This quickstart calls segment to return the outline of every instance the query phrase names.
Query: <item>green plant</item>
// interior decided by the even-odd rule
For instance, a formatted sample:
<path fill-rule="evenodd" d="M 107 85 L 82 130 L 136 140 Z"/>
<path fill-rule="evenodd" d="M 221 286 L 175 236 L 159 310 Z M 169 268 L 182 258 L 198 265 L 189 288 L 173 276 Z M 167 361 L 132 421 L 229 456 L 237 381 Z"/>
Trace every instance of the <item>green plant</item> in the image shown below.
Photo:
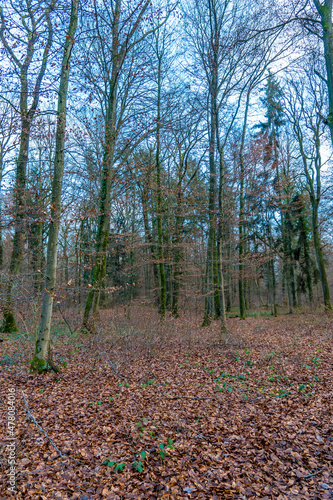
<path fill-rule="evenodd" d="M 140 421 L 135 424 L 138 428 L 141 431 L 145 430 L 145 427 L 147 423 L 148 422 L 146 418 L 142 418 L 142 421 Z"/>
<path fill-rule="evenodd" d="M 312 356 L 311 362 L 315 365 L 313 366 L 319 367 L 321 360 L 319 357 L 314 356 L 313 358 Z"/>
<path fill-rule="evenodd" d="M 159 444 L 159 451 L 158 449 L 161 458 L 162 460 L 164 459 L 166 454 L 165 455 L 164 447 L 165 449 L 164 444 Z"/>
<path fill-rule="evenodd" d="M 283 389 L 279 389 L 278 394 L 275 395 L 275 398 L 281 398 L 286 397 L 290 395 L 290 391 L 287 391 Z"/>
<path fill-rule="evenodd" d="M 133 462 L 132 466 L 135 468 L 137 472 L 142 473 L 143 471 L 143 465 L 142 461 L 136 461 L 134 462 Z"/>
<path fill-rule="evenodd" d="M 171 449 L 175 449 L 173 447 L 173 440 L 169 438 L 168 441 L 167 447 Z"/>
<path fill-rule="evenodd" d="M 113 467 L 114 465 L 114 471 L 122 471 L 126 466 L 126 464 L 124 463 L 118 463 L 118 462 L 107 459 L 101 464 L 104 465 L 105 465 L 109 467 Z"/>
<path fill-rule="evenodd" d="M 162 443 L 158 445 L 158 449 L 160 456 L 162 460 L 165 458 L 166 454 L 166 450 L 167 448 L 172 449 L 174 449 L 173 444 L 173 442 L 171 438 L 169 438 L 168 441 L 169 442 L 165 445 Z"/>

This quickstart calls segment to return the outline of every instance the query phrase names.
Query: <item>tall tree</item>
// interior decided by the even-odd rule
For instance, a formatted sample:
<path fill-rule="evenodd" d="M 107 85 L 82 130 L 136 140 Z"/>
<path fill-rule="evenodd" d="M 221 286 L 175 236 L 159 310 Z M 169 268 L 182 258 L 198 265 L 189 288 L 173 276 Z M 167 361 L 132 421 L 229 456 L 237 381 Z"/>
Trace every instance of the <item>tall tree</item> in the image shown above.
<path fill-rule="evenodd" d="M 223 274 L 219 273 L 222 253 L 218 259 L 217 238 L 217 214 L 219 205 L 221 213 L 223 205 L 224 160 L 223 155 L 223 143 L 220 136 L 220 107 L 225 105 L 229 95 L 241 78 L 238 65 L 243 55 L 242 45 L 238 43 L 237 32 L 237 13 L 240 2 L 209 0 L 202 2 L 193 0 L 186 11 L 192 45 L 194 50 L 195 63 L 201 68 L 205 80 L 206 94 L 203 98 L 208 104 L 207 116 L 208 120 L 208 133 L 209 151 L 208 155 L 209 171 L 209 206 L 208 210 L 209 220 L 207 251 L 206 286 L 205 312 L 203 325 L 208 325 L 213 317 L 221 317 L 221 295 L 224 295 Z M 218 202 L 218 187 L 217 160 L 219 165 L 220 189 Z M 222 310 L 222 327 L 225 328 L 225 311 Z M 224 300 L 222 300 L 222 309 L 223 309 Z"/>
<path fill-rule="evenodd" d="M 266 161 L 271 163 L 272 169 L 275 173 L 275 178 L 274 182 L 280 208 L 281 208 L 280 178 L 279 159 L 279 141 L 280 129 L 284 123 L 283 98 L 282 90 L 278 81 L 270 72 L 266 83 L 264 96 L 261 100 L 265 110 L 265 115 L 266 121 L 261 123 L 259 126 L 267 138 L 266 153 Z M 273 240 L 271 223 L 267 220 L 267 235 L 268 243 L 271 253 L 271 257 L 268 261 L 267 267 L 268 271 L 268 280 L 273 308 L 272 309 L 274 315 L 277 316 L 276 291 L 276 277 L 274 261 L 274 253 L 272 253 L 273 244 Z M 282 232 L 284 232 L 284 213 L 280 210 Z"/>
<path fill-rule="evenodd" d="M 326 71 L 326 77 L 325 81 L 327 89 L 329 106 L 327 118 L 327 124 L 330 130 L 332 144 L 333 146 L 333 26 L 332 22 L 333 2 L 332 0 L 324 0 L 324 3 L 319 0 L 312 0 L 319 14 L 322 28 L 322 35 L 321 37 L 323 42 Z"/>
<path fill-rule="evenodd" d="M 30 0 L 25 0 L 24 4 L 11 0 L 6 5 L 7 13 L 0 5 L 0 38 L 6 54 L 19 80 L 20 87 L 19 112 L 21 120 L 21 126 L 19 150 L 16 163 L 16 174 L 14 192 L 15 231 L 10 266 L 10 272 L 11 278 L 8 283 L 7 294 L 2 330 L 6 332 L 13 332 L 17 330 L 14 312 L 13 293 L 12 295 L 14 279 L 20 272 L 22 264 L 24 251 L 24 231 L 26 174 L 28 159 L 30 137 L 32 122 L 39 104 L 42 82 L 45 75 L 49 53 L 53 39 L 53 27 L 51 19 L 51 15 L 57 0 L 43 1 L 38 3 L 37 7 L 32 8 Z"/>
<path fill-rule="evenodd" d="M 306 188 L 309 194 L 312 212 L 312 234 L 318 268 L 323 292 L 324 304 L 327 310 L 332 310 L 329 286 L 323 252 L 320 231 L 320 223 L 319 212 L 324 189 L 322 185 L 322 174 L 323 164 L 321 147 L 325 137 L 325 129 L 324 116 L 326 105 L 326 95 L 324 87 L 324 82 L 311 69 L 302 73 L 302 79 L 295 78 L 289 82 L 289 92 L 286 98 L 288 117 L 292 125 L 299 149 L 302 162 L 303 171 L 306 181 Z"/>
<path fill-rule="evenodd" d="M 98 229 L 96 237 L 96 257 L 94 266 L 92 283 L 87 296 L 84 312 L 83 327 L 87 329 L 91 327 L 90 316 L 96 314 L 99 304 L 100 291 L 105 286 L 107 248 L 110 230 L 111 196 L 115 160 L 114 155 L 120 130 L 123 125 L 124 115 L 128 101 L 129 88 L 133 82 L 133 69 L 130 58 L 139 43 L 155 30 L 142 25 L 143 33 L 140 29 L 150 5 L 150 1 L 135 0 L 126 4 L 121 0 L 113 0 L 110 5 L 104 0 L 101 5 L 94 1 L 94 17 L 97 36 L 92 46 L 93 52 L 88 52 L 90 58 L 85 69 L 85 74 L 94 88 L 100 101 L 105 122 L 104 126 L 105 130 L 103 162 L 103 172 L 100 190 Z M 125 91 L 120 100 L 119 95 L 120 83 L 124 83 Z M 94 72 L 97 67 L 99 73 L 96 78 Z M 97 83 L 102 76 L 102 86 Z M 92 67 L 94 60 L 96 67 Z"/>
<path fill-rule="evenodd" d="M 47 369 L 49 364 L 52 368 L 56 370 L 50 354 L 50 333 L 53 303 L 56 281 L 57 259 L 57 249 L 61 212 L 61 197 L 64 167 L 65 142 L 67 102 L 67 98 L 70 70 L 70 64 L 71 56 L 77 24 L 79 0 L 72 0 L 70 18 L 64 46 L 64 50 L 62 62 L 58 95 L 57 123 L 54 165 L 54 175 L 52 185 L 51 211 L 48 238 L 45 287 L 43 294 L 43 300 L 41 317 L 36 342 L 35 353 L 31 362 L 30 373 L 41 373 Z"/>
<path fill-rule="evenodd" d="M 4 219 L 2 211 L 2 200 L 3 196 L 1 190 L 4 177 L 8 171 L 6 168 L 6 159 L 16 147 L 17 143 L 18 121 L 18 116 L 14 109 L 7 101 L 1 103 L 0 120 L 0 269 L 2 269 L 4 264 L 3 234 L 3 221 Z"/>

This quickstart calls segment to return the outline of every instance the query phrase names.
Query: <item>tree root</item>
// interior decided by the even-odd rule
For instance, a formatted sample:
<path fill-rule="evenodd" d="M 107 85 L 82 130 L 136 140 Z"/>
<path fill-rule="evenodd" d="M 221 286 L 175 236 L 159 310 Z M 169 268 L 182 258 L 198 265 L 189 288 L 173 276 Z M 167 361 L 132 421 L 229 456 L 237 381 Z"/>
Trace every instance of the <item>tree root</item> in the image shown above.
<path fill-rule="evenodd" d="M 50 368 L 50 369 L 56 373 L 60 373 L 61 372 L 60 368 L 56 366 L 53 360 L 53 355 L 51 347 L 51 343 L 49 343 L 48 350 L 47 364 Z"/>

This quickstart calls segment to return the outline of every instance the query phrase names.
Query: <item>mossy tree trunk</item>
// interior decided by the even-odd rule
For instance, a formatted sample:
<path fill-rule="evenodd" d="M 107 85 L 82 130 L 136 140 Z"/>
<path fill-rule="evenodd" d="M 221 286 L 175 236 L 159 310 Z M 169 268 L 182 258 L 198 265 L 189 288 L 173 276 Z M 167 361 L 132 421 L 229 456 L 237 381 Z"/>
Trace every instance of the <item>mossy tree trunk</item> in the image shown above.
<path fill-rule="evenodd" d="M 206 281 L 205 314 L 204 312 L 203 326 L 208 326 L 216 314 L 215 307 L 216 307 L 215 296 L 216 289 L 215 278 L 217 264 L 216 257 L 216 183 L 217 178 L 216 171 L 216 142 L 217 120 L 218 120 L 217 111 L 218 81 L 218 70 L 217 53 L 214 52 L 211 71 L 211 78 L 209 91 L 210 105 L 210 120 L 209 143 L 209 189 L 208 212 L 208 222 L 209 226 L 207 248 Z"/>
<path fill-rule="evenodd" d="M 107 89 L 105 101 L 105 128 L 102 176 L 99 197 L 99 207 L 98 228 L 96 238 L 96 254 L 92 278 L 84 309 L 83 322 L 83 329 L 94 330 L 93 322 L 99 307 L 100 292 L 105 287 L 106 273 L 107 250 L 110 231 L 111 201 L 111 192 L 113 177 L 113 169 L 114 153 L 119 132 L 122 122 L 122 117 L 126 106 L 126 102 L 122 103 L 120 114 L 117 118 L 117 99 L 120 74 L 126 57 L 136 44 L 154 30 L 149 30 L 140 37 L 135 37 L 142 19 L 150 3 L 148 0 L 136 7 L 130 18 L 131 25 L 121 44 L 119 36 L 126 30 L 125 26 L 120 23 L 122 12 L 122 0 L 116 0 L 111 9 L 106 11 L 109 17 L 105 16 L 102 20 L 107 19 L 112 39 L 111 51 L 106 50 L 102 38 L 99 39 L 102 44 L 99 63 L 103 70 Z M 96 12 L 96 23 L 100 22 L 99 16 Z M 109 9 L 107 5 L 103 3 L 103 8 Z"/>
<path fill-rule="evenodd" d="M 15 279 L 21 271 L 24 252 L 24 231 L 26 180 L 30 135 L 32 122 L 38 106 L 41 86 L 47 66 L 48 54 L 52 44 L 53 30 L 50 15 L 54 8 L 56 0 L 51 0 L 42 13 L 39 9 L 28 9 L 27 14 L 28 20 L 31 24 L 32 29 L 28 28 L 28 24 L 24 21 L 23 28 L 26 32 L 26 52 L 22 61 L 21 55 L 16 55 L 15 49 L 16 39 L 11 46 L 7 39 L 10 35 L 10 30 L 7 34 L 8 26 L 1 6 L 0 9 L 0 37 L 5 51 L 11 60 L 20 79 L 20 104 L 21 130 L 19 142 L 19 150 L 16 165 L 16 172 L 14 192 L 14 203 L 15 227 L 10 265 L 10 278 L 7 285 L 6 302 L 4 309 L 2 331 L 11 333 L 17 331 L 17 327 L 15 319 L 13 290 Z M 34 83 L 29 80 L 30 73 L 29 71 L 34 58 L 36 45 L 40 39 L 37 26 L 44 17 L 47 25 L 47 38 L 45 43 L 40 65 L 37 71 L 37 76 Z M 30 86 L 33 86 L 33 98 L 29 108 L 28 99 Z M 14 39 L 18 36 L 15 32 Z"/>
<path fill-rule="evenodd" d="M 299 211 L 300 213 L 298 219 L 299 231 L 300 235 L 299 240 L 299 245 L 300 249 L 303 248 L 304 260 L 303 266 L 306 277 L 306 282 L 310 307 L 311 309 L 313 305 L 313 265 L 311 259 L 309 239 L 309 235 L 310 231 L 306 216 L 304 213 L 304 206 L 302 202 Z"/>
<path fill-rule="evenodd" d="M 326 71 L 326 77 L 325 81 L 327 86 L 329 108 L 329 112 L 327 118 L 327 124 L 330 130 L 331 140 L 333 146 L 333 35 L 332 14 L 333 4 L 332 0 L 324 0 L 323 4 L 318 0 L 313 0 L 313 1 L 320 16 L 323 32 L 323 36 L 320 38 L 323 40 Z"/>
<path fill-rule="evenodd" d="M 303 166 L 307 182 L 307 187 L 310 197 L 311 206 L 312 230 L 313 241 L 323 294 L 324 305 L 327 310 L 332 310 L 331 298 L 322 248 L 319 226 L 319 210 L 322 193 L 321 178 L 322 159 L 321 158 L 321 143 L 320 138 L 322 133 L 321 129 L 322 125 L 322 118 L 318 113 L 317 119 L 313 121 L 311 130 L 313 134 L 315 150 L 315 156 L 308 159 L 304 145 L 304 137 L 301 123 L 295 116 L 291 116 L 295 133 L 298 140 Z"/>
<path fill-rule="evenodd" d="M 322 286 L 325 309 L 332 310 L 332 306 L 330 296 L 330 291 L 327 276 L 320 236 L 318 216 L 318 208 L 316 202 L 314 205 L 312 219 L 313 239 L 316 256 L 316 258 Z"/>
<path fill-rule="evenodd" d="M 219 301 L 218 305 L 219 309 L 220 327 L 220 340 L 222 340 L 222 335 L 227 332 L 226 304 L 225 295 L 224 273 L 225 273 L 223 262 L 223 246 L 225 234 L 224 233 L 224 208 L 225 210 L 224 201 L 225 179 L 225 175 L 224 152 L 220 142 L 219 128 L 217 120 L 216 137 L 217 148 L 219 155 L 219 185 L 218 200 L 219 212 L 217 233 L 218 237 L 217 251 L 218 273 L 219 282 L 218 283 Z"/>
<path fill-rule="evenodd" d="M 41 317 L 36 342 L 35 353 L 30 368 L 30 373 L 41 373 L 48 368 L 50 345 L 50 333 L 53 303 L 56 282 L 57 260 L 57 249 L 61 210 L 61 196 L 64 166 L 65 141 L 67 98 L 70 69 L 70 63 L 72 48 L 73 48 L 78 16 L 78 10 L 79 0 L 72 0 L 69 26 L 64 46 L 64 51 L 61 70 L 58 98 L 56 139 L 56 146 L 54 164 L 54 175 L 52 184 L 51 215 L 49 229 L 47 252 L 46 273 L 45 289 L 44 290 Z"/>

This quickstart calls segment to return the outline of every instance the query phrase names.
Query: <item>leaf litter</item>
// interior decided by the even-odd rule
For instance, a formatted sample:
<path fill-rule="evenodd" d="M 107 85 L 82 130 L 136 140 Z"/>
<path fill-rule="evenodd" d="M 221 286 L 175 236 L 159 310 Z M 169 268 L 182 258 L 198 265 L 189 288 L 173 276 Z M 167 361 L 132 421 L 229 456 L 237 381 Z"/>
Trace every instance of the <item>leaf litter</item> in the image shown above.
<path fill-rule="evenodd" d="M 98 335 L 53 334 L 55 358 L 63 361 L 62 373 L 30 377 L 27 366 L 33 343 L 11 340 L 5 341 L 6 359 L 22 355 L 21 363 L 1 365 L 0 372 L 2 405 L 10 386 L 16 389 L 16 421 L 17 499 L 151 499 L 312 499 L 333 499 L 332 343 L 333 320 L 316 314 L 229 320 L 230 332 L 221 340 L 218 336 L 219 324 L 215 321 L 210 328 L 200 328 L 200 318 L 188 316 L 176 320 L 168 317 L 162 325 L 151 311 L 132 311 L 132 319 L 122 317 L 120 310 L 102 312 Z M 6 423 L 2 418 L 1 429 L 2 455 L 1 470 L 4 479 L 8 470 L 5 447 Z M 0 485 L 0 498 L 11 498 L 5 479 Z"/>

